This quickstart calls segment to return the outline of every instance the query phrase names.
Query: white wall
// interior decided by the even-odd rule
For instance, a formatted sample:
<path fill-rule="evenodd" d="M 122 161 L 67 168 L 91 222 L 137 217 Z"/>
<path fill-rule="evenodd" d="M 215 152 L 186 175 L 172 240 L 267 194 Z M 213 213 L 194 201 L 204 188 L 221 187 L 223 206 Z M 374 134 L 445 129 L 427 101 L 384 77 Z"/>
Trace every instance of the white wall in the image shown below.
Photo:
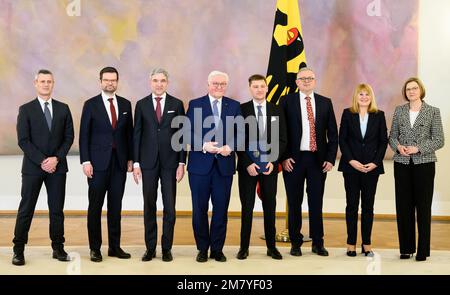
<path fill-rule="evenodd" d="M 450 0 L 436 0 L 430 1 L 420 0 L 419 33 L 419 75 L 425 84 L 427 91 L 426 101 L 431 104 L 440 108 L 442 113 L 445 134 L 448 141 L 450 137 L 450 85 L 449 81 L 450 57 Z M 1 183 L 0 194 L 0 210 L 16 210 L 20 200 L 20 176 L 21 156 L 1 156 L 0 161 L 0 179 Z M 433 206 L 433 215 L 450 215 L 450 187 L 448 183 L 448 172 L 446 168 L 450 166 L 450 148 L 448 143 L 444 148 L 437 153 L 438 159 L 434 201 Z M 70 156 L 69 161 L 69 172 L 67 181 L 66 210 L 87 210 L 87 183 L 82 174 L 77 156 Z M 325 193 L 324 206 L 324 212 L 333 213 L 345 213 L 345 194 L 341 173 L 334 170 L 328 175 Z M 382 214 L 395 214 L 395 209 L 392 161 L 385 161 L 386 174 L 380 178 L 375 206 L 375 213 Z M 141 186 L 134 185 L 131 175 L 129 174 L 123 204 L 123 210 L 142 210 Z M 190 193 L 186 176 L 178 187 L 177 202 L 177 210 L 190 211 L 191 207 Z M 234 178 L 230 211 L 240 211 L 240 205 L 237 188 L 237 178 Z M 277 212 L 285 212 L 285 201 L 284 184 L 280 176 Z M 36 208 L 46 210 L 46 201 L 45 190 L 43 190 Z M 255 211 L 262 211 L 260 203 L 258 200 Z"/>

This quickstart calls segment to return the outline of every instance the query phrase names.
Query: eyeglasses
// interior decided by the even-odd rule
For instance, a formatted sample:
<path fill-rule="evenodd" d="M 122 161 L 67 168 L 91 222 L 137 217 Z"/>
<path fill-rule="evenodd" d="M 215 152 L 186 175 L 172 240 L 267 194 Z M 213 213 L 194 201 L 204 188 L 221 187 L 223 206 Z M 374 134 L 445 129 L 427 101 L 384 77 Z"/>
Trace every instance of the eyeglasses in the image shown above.
<path fill-rule="evenodd" d="M 109 83 L 116 83 L 117 81 L 117 79 L 112 80 L 106 79 L 102 79 L 102 82 Z"/>
<path fill-rule="evenodd" d="M 406 92 L 415 91 L 416 91 L 420 88 L 417 86 L 409 88 L 407 88 L 405 90 Z"/>
<path fill-rule="evenodd" d="M 303 82 L 310 82 L 316 79 L 313 77 L 300 77 L 302 78 L 298 78 L 295 80 L 299 80 Z"/>
<path fill-rule="evenodd" d="M 217 88 L 220 87 L 224 88 L 225 87 L 227 86 L 227 83 L 225 82 L 220 83 L 218 82 L 212 82 L 211 85 Z"/>

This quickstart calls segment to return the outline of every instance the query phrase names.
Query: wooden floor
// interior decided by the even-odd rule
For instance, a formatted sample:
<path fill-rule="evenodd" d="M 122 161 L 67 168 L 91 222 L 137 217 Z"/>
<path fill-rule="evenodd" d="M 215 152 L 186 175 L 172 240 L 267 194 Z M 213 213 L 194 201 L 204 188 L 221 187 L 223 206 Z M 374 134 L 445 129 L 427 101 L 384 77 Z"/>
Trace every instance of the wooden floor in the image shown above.
<path fill-rule="evenodd" d="M 375 220 L 372 236 L 372 242 L 373 248 L 398 248 L 397 230 L 395 220 L 384 220 Z M 65 231 L 66 245 L 88 245 L 86 216 L 71 216 L 65 218 Z M 122 218 L 122 245 L 144 245 L 144 229 L 142 216 L 127 216 Z M 332 247 L 346 247 L 346 231 L 345 220 L 338 218 L 326 218 L 324 222 L 325 234 L 325 246 Z M 432 250 L 450 250 L 450 221 L 433 221 L 432 228 L 431 246 Z M 29 246 L 50 245 L 48 230 L 49 221 L 47 217 L 41 216 L 35 216 L 33 220 L 29 235 Z M 174 240 L 175 245 L 194 245 L 195 243 L 193 235 L 191 217 L 177 217 Z M 15 216 L 0 216 L 0 246 L 11 246 L 12 242 L 15 220 Z M 226 245 L 239 245 L 240 217 L 229 217 Z M 263 217 L 254 217 L 251 245 L 265 245 L 265 241 L 260 238 L 263 234 Z M 277 230 L 282 231 L 285 227 L 285 218 L 277 218 Z M 103 218 L 103 245 L 107 245 L 106 218 Z M 161 234 L 161 217 L 158 221 L 158 239 Z M 286 243 L 279 243 L 278 246 L 290 246 Z M 308 224 L 305 220 L 304 228 L 307 232 Z M 361 242 L 360 237 L 358 237 L 358 244 Z"/>

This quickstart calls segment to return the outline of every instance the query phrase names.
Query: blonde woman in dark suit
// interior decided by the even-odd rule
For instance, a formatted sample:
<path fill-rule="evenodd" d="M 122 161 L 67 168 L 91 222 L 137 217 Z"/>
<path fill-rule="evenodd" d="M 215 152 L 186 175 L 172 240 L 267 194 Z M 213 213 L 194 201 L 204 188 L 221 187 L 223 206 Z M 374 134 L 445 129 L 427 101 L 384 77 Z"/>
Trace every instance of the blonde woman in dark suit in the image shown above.
<path fill-rule="evenodd" d="M 403 98 L 409 103 L 396 107 L 393 119 L 389 142 L 391 147 L 395 152 L 394 159 L 395 193 L 397 220 L 400 248 L 400 259 L 409 259 L 416 252 L 415 235 L 415 221 L 417 213 L 418 240 L 416 261 L 425 261 L 430 254 L 431 208 L 433 194 L 436 156 L 434 152 L 444 146 L 444 136 L 442 122 L 439 109 L 429 105 L 423 101 L 425 96 L 425 89 L 422 82 L 417 77 L 412 77 L 405 82 L 402 89 Z"/>
<path fill-rule="evenodd" d="M 373 211 L 376 189 L 379 175 L 384 173 L 383 160 L 388 143 L 386 122 L 384 112 L 378 109 L 372 87 L 367 84 L 359 84 L 354 91 L 351 107 L 344 110 L 339 131 L 339 143 L 342 154 L 338 170 L 343 172 L 346 194 L 347 255 L 352 257 L 356 255 L 357 227 L 359 202 L 361 198 L 361 215 L 362 253 L 366 256 L 374 256 L 371 247 L 371 234 L 373 222 Z"/>

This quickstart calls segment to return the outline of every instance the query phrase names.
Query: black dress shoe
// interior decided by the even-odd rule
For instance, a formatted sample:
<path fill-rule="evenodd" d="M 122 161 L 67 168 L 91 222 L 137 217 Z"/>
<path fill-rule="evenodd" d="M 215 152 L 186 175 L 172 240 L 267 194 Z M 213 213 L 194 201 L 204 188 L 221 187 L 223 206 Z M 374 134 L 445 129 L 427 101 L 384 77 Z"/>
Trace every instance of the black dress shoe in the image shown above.
<path fill-rule="evenodd" d="M 295 256 L 302 256 L 302 252 L 300 247 L 291 247 L 290 254 L 290 255 Z"/>
<path fill-rule="evenodd" d="M 325 246 L 314 246 L 316 245 L 312 246 L 312 252 L 315 253 L 320 256 L 329 256 L 329 255 L 328 251 L 323 247 Z"/>
<path fill-rule="evenodd" d="M 60 248 L 60 249 L 53 250 L 52 257 L 53 258 L 59 260 L 57 261 L 61 261 L 66 262 L 71 260 L 69 256 L 64 250 L 65 249 Z"/>
<path fill-rule="evenodd" d="M 23 252 L 19 252 L 21 253 L 14 253 L 12 260 L 12 264 L 18 266 L 26 265 L 25 264 L 25 260 Z"/>
<path fill-rule="evenodd" d="M 150 261 L 154 258 L 156 257 L 156 251 L 154 250 L 146 250 L 143 256 L 142 256 L 141 260 L 145 262 Z"/>
<path fill-rule="evenodd" d="M 172 255 L 171 250 L 162 250 L 162 260 L 166 262 L 169 262 L 173 260 L 173 256 Z"/>
<path fill-rule="evenodd" d="M 196 261 L 199 262 L 207 262 L 208 258 L 208 256 L 207 251 L 199 251 L 198 256 L 197 254 Z"/>
<path fill-rule="evenodd" d="M 400 257 L 400 259 L 410 259 L 412 256 L 412 254 L 401 254 Z"/>
<path fill-rule="evenodd" d="M 249 254 L 248 249 L 240 249 L 237 254 L 236 258 L 240 260 L 243 260 L 247 258 Z"/>
<path fill-rule="evenodd" d="M 428 256 L 424 255 L 417 253 L 415 260 L 418 261 L 426 261 L 427 257 Z"/>
<path fill-rule="evenodd" d="M 114 249 L 113 248 L 109 248 L 108 251 L 108 256 L 112 257 L 116 257 L 122 259 L 127 259 L 131 258 L 131 256 L 130 254 L 125 252 L 119 247 Z"/>
<path fill-rule="evenodd" d="M 102 255 L 100 251 L 101 250 L 91 250 L 90 253 L 90 260 L 93 262 L 101 262 L 102 260 Z"/>
<path fill-rule="evenodd" d="M 356 257 L 357 255 L 356 251 L 354 251 L 348 250 L 346 254 L 347 256 L 352 257 Z"/>
<path fill-rule="evenodd" d="M 277 248 L 272 248 L 274 249 L 268 249 L 267 252 L 267 256 L 271 256 L 273 259 L 280 260 L 282 259 L 282 255 L 281 254 L 278 250 Z"/>
<path fill-rule="evenodd" d="M 225 255 L 224 255 L 222 251 L 211 251 L 210 258 L 214 258 L 216 261 L 221 262 L 225 262 L 227 260 Z"/>

